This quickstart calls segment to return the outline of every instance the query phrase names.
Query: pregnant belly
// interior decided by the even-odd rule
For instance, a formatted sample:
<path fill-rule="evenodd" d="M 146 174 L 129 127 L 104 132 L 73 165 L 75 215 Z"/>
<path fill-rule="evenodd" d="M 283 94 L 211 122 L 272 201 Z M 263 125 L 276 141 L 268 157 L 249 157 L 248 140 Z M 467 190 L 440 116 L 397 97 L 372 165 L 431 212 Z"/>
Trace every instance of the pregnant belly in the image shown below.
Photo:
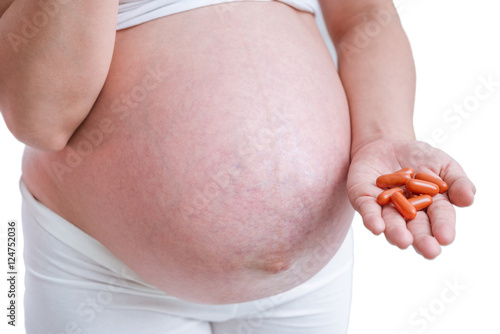
<path fill-rule="evenodd" d="M 345 187 L 350 145 L 349 117 L 345 95 L 332 61 L 310 14 L 300 12 L 280 3 L 243 3 L 236 5 L 216 5 L 174 15 L 119 32 L 109 76 L 95 107 L 62 152 L 50 153 L 26 149 L 23 167 L 23 178 L 34 196 L 50 208 L 98 240 L 148 282 L 176 297 L 204 303 L 225 303 L 242 302 L 275 294 L 291 288 L 310 278 L 326 264 L 340 247 L 350 225 L 352 214 Z"/>

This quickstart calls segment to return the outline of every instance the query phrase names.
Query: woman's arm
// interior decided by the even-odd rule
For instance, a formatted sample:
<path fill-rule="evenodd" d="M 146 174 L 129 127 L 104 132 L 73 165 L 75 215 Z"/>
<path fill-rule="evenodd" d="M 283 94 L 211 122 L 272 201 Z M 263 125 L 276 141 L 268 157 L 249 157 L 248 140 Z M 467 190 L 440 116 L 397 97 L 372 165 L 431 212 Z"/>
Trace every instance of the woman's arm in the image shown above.
<path fill-rule="evenodd" d="M 393 4 L 391 0 L 320 0 L 328 29 L 338 52 L 339 72 L 348 97 L 352 126 L 352 156 L 365 144 L 378 138 L 415 139 L 412 121 L 415 91 L 415 68 L 410 45 Z"/>
<path fill-rule="evenodd" d="M 415 69 L 410 46 L 391 0 L 320 0 L 328 28 L 338 52 L 340 74 L 349 102 L 352 132 L 351 163 L 348 175 L 347 188 L 351 204 L 360 214 L 366 227 L 375 234 L 384 233 L 390 243 L 404 249 L 411 245 L 428 260 L 440 255 L 442 245 L 449 245 L 455 238 L 455 211 L 453 205 L 466 206 L 473 204 L 475 188 L 458 163 L 445 153 L 415 139 L 412 120 L 415 90 Z M 382 174 L 391 173 L 404 167 L 408 167 L 440 177 L 450 185 L 447 194 L 438 194 L 427 210 L 418 212 L 415 219 L 407 221 L 391 206 L 382 207 L 376 203 L 376 196 L 382 191 L 374 185 L 376 178 Z"/>
<path fill-rule="evenodd" d="M 56 151 L 63 148 L 76 129 L 89 113 L 103 86 L 110 65 L 116 32 L 117 0 L 15 0 L 0 18 L 0 109 L 8 127 L 19 140 L 36 148 Z"/>

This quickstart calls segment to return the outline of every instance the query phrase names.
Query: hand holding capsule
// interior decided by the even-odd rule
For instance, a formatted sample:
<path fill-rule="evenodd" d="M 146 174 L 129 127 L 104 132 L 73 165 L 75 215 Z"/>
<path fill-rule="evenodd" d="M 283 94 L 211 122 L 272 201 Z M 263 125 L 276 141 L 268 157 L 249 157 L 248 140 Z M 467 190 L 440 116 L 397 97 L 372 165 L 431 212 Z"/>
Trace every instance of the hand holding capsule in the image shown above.
<path fill-rule="evenodd" d="M 453 204 L 460 207 L 468 206 L 473 203 L 475 188 L 459 164 L 444 152 L 429 145 L 415 140 L 398 140 L 380 139 L 369 143 L 357 150 L 352 159 L 348 177 L 347 186 L 349 198 L 355 210 L 359 212 L 362 217 L 364 225 L 375 234 L 384 233 L 389 242 L 403 249 L 411 245 L 426 258 L 431 259 L 439 255 L 441 251 L 441 246 L 448 245 L 455 239 L 455 211 Z M 418 212 L 416 218 L 407 222 L 392 205 L 381 207 L 376 200 L 382 190 L 376 186 L 375 181 L 380 175 L 388 174 L 407 166 L 411 167 L 416 171 L 440 177 L 449 185 L 448 193 L 438 194 L 434 197 L 433 204 L 428 207 L 426 212 Z"/>

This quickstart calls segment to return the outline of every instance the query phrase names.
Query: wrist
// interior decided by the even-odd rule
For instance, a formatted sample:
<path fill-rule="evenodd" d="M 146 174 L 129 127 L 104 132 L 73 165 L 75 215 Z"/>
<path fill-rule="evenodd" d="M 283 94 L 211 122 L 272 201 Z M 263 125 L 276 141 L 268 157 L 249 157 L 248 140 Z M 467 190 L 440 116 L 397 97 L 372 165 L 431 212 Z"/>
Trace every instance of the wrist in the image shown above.
<path fill-rule="evenodd" d="M 397 131 L 379 128 L 357 132 L 353 130 L 352 134 L 351 145 L 351 159 L 363 147 L 377 141 L 381 140 L 396 141 L 394 142 L 401 141 L 416 140 L 415 132 L 412 126 L 408 126 L 410 127 L 401 128 L 397 130 Z"/>

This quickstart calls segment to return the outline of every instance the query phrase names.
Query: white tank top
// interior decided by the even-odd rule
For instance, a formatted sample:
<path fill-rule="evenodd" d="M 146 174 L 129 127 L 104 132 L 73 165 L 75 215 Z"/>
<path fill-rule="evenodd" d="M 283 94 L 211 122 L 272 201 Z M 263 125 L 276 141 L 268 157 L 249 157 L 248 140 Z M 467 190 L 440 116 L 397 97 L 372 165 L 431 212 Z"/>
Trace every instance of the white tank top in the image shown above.
<path fill-rule="evenodd" d="M 201 7 L 220 3 L 241 1 L 243 0 L 120 0 L 119 3 L 117 30 L 128 28 L 145 22 L 169 15 Z M 285 3 L 299 10 L 309 12 L 316 14 L 319 9 L 318 0 L 274 0 Z M 250 0 L 253 1 L 275 1 L 273 0 Z"/>

